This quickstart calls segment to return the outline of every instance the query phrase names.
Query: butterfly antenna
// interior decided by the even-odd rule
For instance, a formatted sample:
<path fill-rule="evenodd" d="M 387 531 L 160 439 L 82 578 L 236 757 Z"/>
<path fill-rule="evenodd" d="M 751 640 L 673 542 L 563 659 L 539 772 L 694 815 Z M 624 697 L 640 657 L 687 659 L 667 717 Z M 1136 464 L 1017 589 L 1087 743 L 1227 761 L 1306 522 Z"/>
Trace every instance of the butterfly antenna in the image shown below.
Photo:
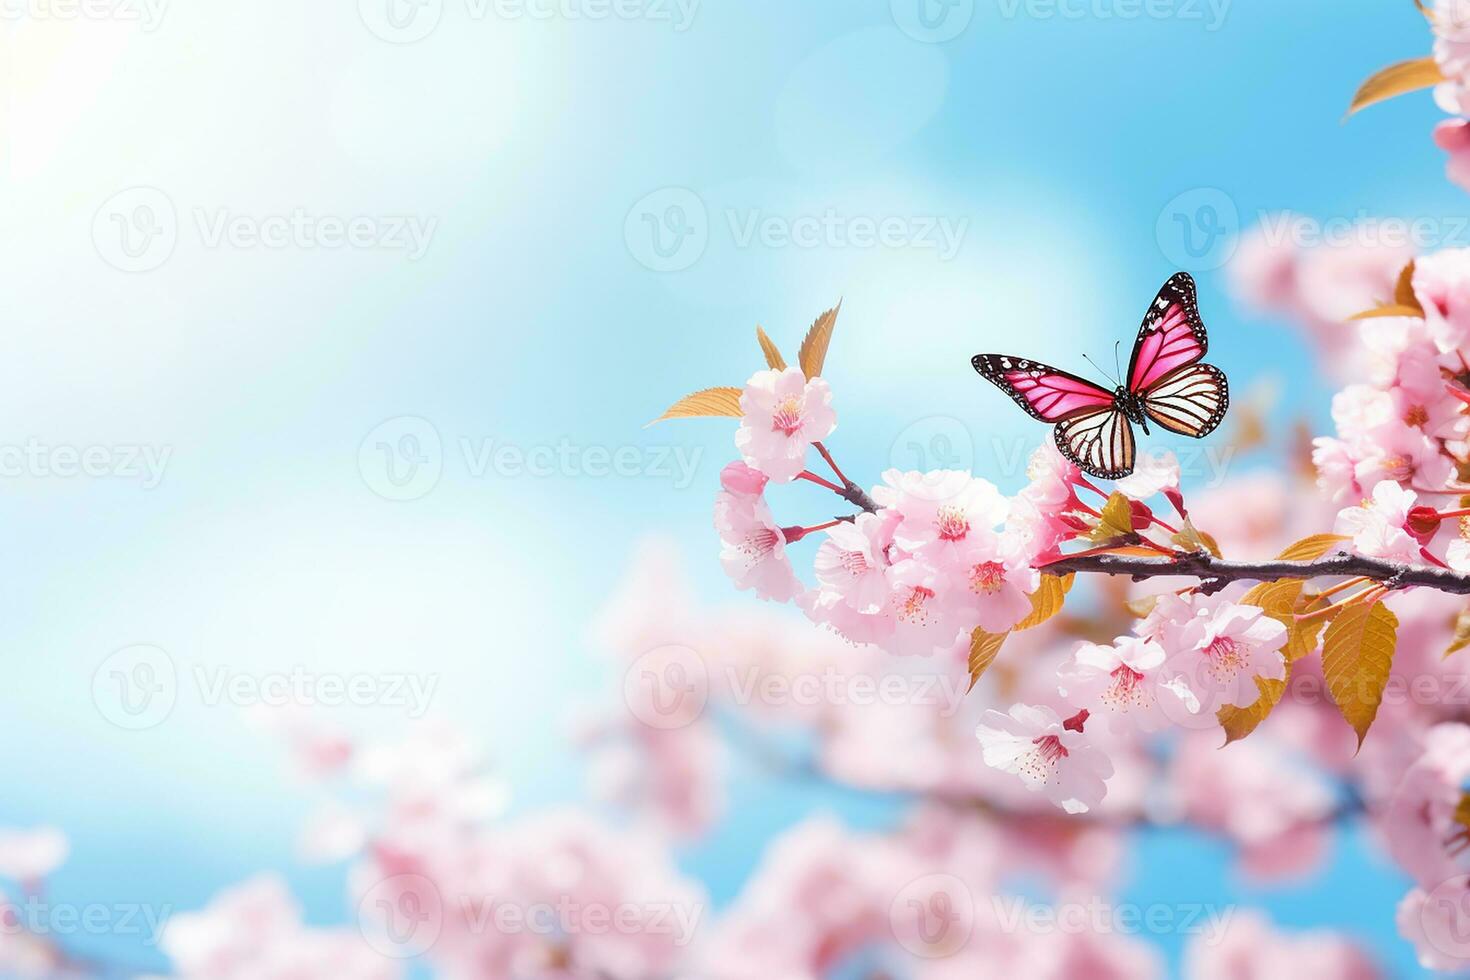
<path fill-rule="evenodd" d="M 1116 378 L 1114 378 L 1094 360 L 1088 354 L 1083 354 L 1083 357 L 1097 369 L 1102 374 L 1112 380 L 1115 385 L 1120 385 Z"/>
<path fill-rule="evenodd" d="M 1120 351 L 1121 341 L 1115 341 L 1115 369 L 1119 378 L 1121 378 Z M 1116 382 L 1121 386 L 1121 381 Z"/>

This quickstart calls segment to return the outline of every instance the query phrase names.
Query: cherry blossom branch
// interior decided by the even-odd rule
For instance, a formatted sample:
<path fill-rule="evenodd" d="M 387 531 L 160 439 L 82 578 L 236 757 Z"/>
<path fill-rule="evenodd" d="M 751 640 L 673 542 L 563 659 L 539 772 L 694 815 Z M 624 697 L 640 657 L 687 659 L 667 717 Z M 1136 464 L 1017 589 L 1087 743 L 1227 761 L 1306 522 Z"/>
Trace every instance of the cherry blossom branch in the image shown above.
<path fill-rule="evenodd" d="M 842 489 L 829 485 L 831 489 L 850 503 L 869 513 L 876 513 L 879 508 L 875 501 L 858 485 L 848 478 L 838 466 L 825 446 L 819 441 L 812 444 L 842 483 Z"/>
<path fill-rule="evenodd" d="M 794 755 L 781 749 L 733 713 L 721 711 L 719 715 L 727 742 L 773 777 L 853 796 L 915 802 L 927 801 L 993 819 L 1029 825 L 1050 822 L 1063 826 L 1076 826 L 1077 822 L 1123 830 L 1159 830 L 1178 828 L 1182 822 L 1160 820 L 1142 811 L 1066 815 L 1051 806 L 1019 806 L 990 797 L 961 791 L 870 787 L 848 782 L 834 776 L 811 757 Z M 1311 822 L 1322 827 L 1346 824 L 1366 814 L 1366 801 L 1351 787 L 1346 787 L 1343 796 L 1335 806 Z M 1203 832 L 1218 833 L 1211 828 L 1200 827 Z"/>
<path fill-rule="evenodd" d="M 1112 554 L 1088 554 L 1064 557 L 1042 567 L 1049 573 L 1060 574 L 1083 572 L 1130 576 L 1136 581 L 1168 576 L 1186 576 L 1200 579 L 1202 593 L 1211 594 L 1236 581 L 1268 582 L 1289 579 L 1309 579 L 1319 577 L 1361 577 L 1374 580 L 1390 590 L 1420 586 L 1455 595 L 1470 595 L 1470 574 L 1462 574 L 1451 569 L 1426 565 L 1411 565 L 1358 555 L 1338 554 L 1309 561 L 1273 560 L 1256 562 L 1225 560 L 1204 552 L 1192 552 L 1169 558 L 1152 558 Z"/>

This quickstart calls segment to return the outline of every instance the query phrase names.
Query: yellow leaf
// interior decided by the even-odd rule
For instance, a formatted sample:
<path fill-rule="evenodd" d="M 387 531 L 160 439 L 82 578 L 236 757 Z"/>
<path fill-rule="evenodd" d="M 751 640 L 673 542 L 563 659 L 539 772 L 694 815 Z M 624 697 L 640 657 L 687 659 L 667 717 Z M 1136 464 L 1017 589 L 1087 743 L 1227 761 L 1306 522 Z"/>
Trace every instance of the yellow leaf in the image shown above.
<path fill-rule="evenodd" d="M 1032 628 L 1045 622 L 1062 610 L 1065 598 L 1073 583 L 1075 574 L 1061 576 L 1042 574 L 1037 590 L 1030 596 L 1033 611 L 1012 629 L 1019 631 Z"/>
<path fill-rule="evenodd" d="M 1151 595 L 1125 601 L 1124 606 L 1130 614 L 1140 619 L 1148 617 L 1154 610 L 1160 600 L 1160 595 Z"/>
<path fill-rule="evenodd" d="M 785 369 L 787 365 L 783 357 L 774 343 L 760 326 L 756 327 L 758 340 L 769 368 L 780 371 Z"/>
<path fill-rule="evenodd" d="M 1433 57 L 1425 57 L 1391 65 L 1374 74 L 1359 87 L 1348 110 L 1349 116 L 1369 106 L 1403 94 L 1431 87 L 1444 79 Z"/>
<path fill-rule="evenodd" d="M 1305 584 L 1302 580 L 1282 580 L 1274 582 L 1261 583 L 1248 590 L 1239 601 L 1243 604 L 1259 606 L 1270 617 L 1282 623 L 1288 630 L 1287 642 L 1282 651 L 1287 663 L 1293 663 L 1315 649 L 1317 636 L 1326 623 L 1319 619 L 1304 623 L 1299 622 L 1295 611 Z"/>
<path fill-rule="evenodd" d="M 989 633 L 977 626 L 972 632 L 968 665 L 971 690 L 995 660 L 1008 633 Z"/>
<path fill-rule="evenodd" d="M 1395 286 L 1394 297 L 1394 305 L 1410 308 L 1418 311 L 1417 315 L 1422 318 L 1424 314 L 1424 310 L 1413 288 L 1413 279 L 1416 267 L 1416 261 L 1411 259 L 1401 271 Z"/>
<path fill-rule="evenodd" d="M 1310 561 L 1321 557 L 1333 550 L 1336 545 L 1343 541 L 1348 540 L 1346 536 L 1330 534 L 1316 534 L 1300 540 L 1291 545 L 1277 556 L 1279 560 Z"/>
<path fill-rule="evenodd" d="M 1166 559 L 1170 557 L 1155 549 L 1146 547 L 1129 545 L 1110 548 L 1104 553 L 1110 555 L 1159 559 Z"/>
<path fill-rule="evenodd" d="M 1397 618 L 1379 601 L 1370 605 L 1358 604 L 1346 606 L 1327 628 L 1323 644 L 1322 667 L 1329 693 L 1340 712 L 1357 734 L 1360 747 L 1375 717 L 1388 679 L 1396 644 Z"/>
<path fill-rule="evenodd" d="M 1186 516 L 1183 520 L 1182 530 L 1171 537 L 1172 542 L 1189 551 L 1207 551 L 1216 558 L 1221 557 L 1221 552 L 1218 544 L 1212 536 L 1195 528 L 1190 520 Z"/>
<path fill-rule="evenodd" d="M 1290 627 L 1295 619 L 1295 606 L 1304 587 L 1303 580 L 1286 579 L 1273 582 L 1263 582 L 1252 587 L 1240 599 L 1241 604 L 1257 606 L 1265 611 L 1267 615 Z"/>
<path fill-rule="evenodd" d="M 1243 738 L 1250 734 L 1269 714 L 1272 709 L 1278 704 L 1286 689 L 1286 681 L 1256 676 L 1254 679 L 1260 693 L 1258 700 L 1248 708 L 1241 708 L 1231 705 L 1222 706 L 1217 713 L 1217 717 L 1226 734 L 1226 745 Z"/>
<path fill-rule="evenodd" d="M 1453 813 L 1453 819 L 1455 823 L 1465 828 L 1470 829 L 1470 792 L 1463 793 Z"/>
<path fill-rule="evenodd" d="M 649 425 L 668 419 L 700 417 L 741 417 L 740 398 L 743 390 L 735 387 L 714 387 L 695 392 L 678 401 Z"/>
<path fill-rule="evenodd" d="M 1378 307 L 1355 314 L 1347 319 L 1351 322 L 1377 318 L 1400 317 L 1424 318 L 1424 312 L 1420 307 L 1398 304 L 1391 304 Z"/>
<path fill-rule="evenodd" d="M 1335 617 L 1336 612 L 1328 617 L 1314 620 L 1304 624 L 1299 621 L 1291 627 L 1283 653 L 1289 664 L 1293 663 L 1311 653 L 1317 648 L 1320 635 L 1330 619 Z"/>
<path fill-rule="evenodd" d="M 1128 498 L 1120 492 L 1116 491 L 1108 498 L 1101 511 L 1101 521 L 1089 534 L 1089 540 L 1098 544 L 1104 544 L 1125 536 L 1131 535 L 1133 531 L 1131 505 Z"/>
<path fill-rule="evenodd" d="M 1452 642 L 1444 654 L 1446 658 L 1470 645 L 1470 608 L 1460 612 L 1454 625 L 1454 633 Z"/>
<path fill-rule="evenodd" d="M 823 369 L 836 320 L 841 306 L 840 300 L 836 306 L 820 315 L 813 324 L 804 338 L 799 351 L 799 363 L 807 379 L 820 375 Z"/>

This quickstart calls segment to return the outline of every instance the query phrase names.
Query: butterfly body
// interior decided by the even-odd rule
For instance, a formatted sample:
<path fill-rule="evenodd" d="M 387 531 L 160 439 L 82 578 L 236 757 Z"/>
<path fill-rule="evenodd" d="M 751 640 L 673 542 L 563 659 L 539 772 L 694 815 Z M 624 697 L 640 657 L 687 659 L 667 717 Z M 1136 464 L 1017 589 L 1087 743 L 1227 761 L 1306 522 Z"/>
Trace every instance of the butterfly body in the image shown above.
<path fill-rule="evenodd" d="M 1223 371 L 1201 362 L 1207 350 L 1207 333 L 1198 312 L 1193 278 L 1181 271 L 1166 281 L 1143 318 L 1126 375 L 1113 391 L 1044 363 L 997 354 L 976 355 L 971 361 L 975 370 L 1002 390 L 1036 420 L 1055 423 L 1056 446 L 1062 455 L 1091 475 L 1110 480 L 1127 476 L 1134 469 L 1135 445 L 1132 424 L 1138 424 L 1149 435 L 1149 420 L 1172 432 L 1201 439 L 1219 425 L 1228 407 L 1228 385 Z"/>
<path fill-rule="evenodd" d="M 1139 425 L 1145 434 L 1150 434 L 1147 422 L 1147 415 L 1142 400 L 1136 395 L 1121 385 L 1114 390 L 1114 410 L 1122 413 L 1132 422 Z"/>

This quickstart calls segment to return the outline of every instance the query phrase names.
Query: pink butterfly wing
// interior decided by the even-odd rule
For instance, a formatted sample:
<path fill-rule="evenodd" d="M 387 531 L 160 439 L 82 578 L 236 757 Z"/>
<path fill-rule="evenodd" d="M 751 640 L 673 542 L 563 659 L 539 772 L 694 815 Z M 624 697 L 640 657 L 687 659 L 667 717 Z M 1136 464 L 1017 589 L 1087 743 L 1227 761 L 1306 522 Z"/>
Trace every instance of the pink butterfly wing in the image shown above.
<path fill-rule="evenodd" d="M 1160 290 L 1145 316 L 1135 343 L 1128 373 L 1128 388 L 1136 394 L 1142 394 L 1174 372 L 1202 359 L 1208 348 L 1206 331 L 1198 312 L 1194 280 L 1188 273 L 1180 272 L 1171 277 Z"/>
<path fill-rule="evenodd" d="M 972 357 L 972 364 L 977 372 L 1000 388 L 1033 417 L 1041 421 L 1056 422 L 1081 413 L 1113 408 L 1115 395 L 1101 387 L 1069 373 L 1041 363 L 1005 355 L 985 354 Z"/>

